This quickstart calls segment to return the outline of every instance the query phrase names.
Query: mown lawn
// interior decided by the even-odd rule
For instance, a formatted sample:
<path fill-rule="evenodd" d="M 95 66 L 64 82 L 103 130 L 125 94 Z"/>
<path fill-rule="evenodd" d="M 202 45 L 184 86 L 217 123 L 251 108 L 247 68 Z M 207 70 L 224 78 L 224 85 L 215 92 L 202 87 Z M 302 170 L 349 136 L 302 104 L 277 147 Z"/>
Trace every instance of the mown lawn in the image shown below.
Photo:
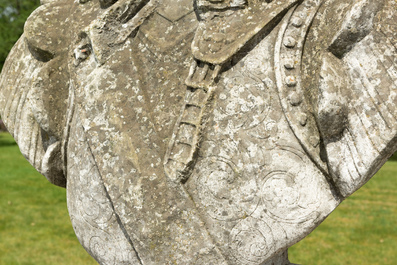
<path fill-rule="evenodd" d="M 35 171 L 21 155 L 15 143 L 8 134 L 0 133 L 0 265 L 8 265 L 21 264 L 25 265 L 68 264 L 78 265 L 83 264 L 97 264 L 80 245 L 74 234 L 67 211 L 65 190 L 48 183 L 45 178 Z M 350 264 L 375 265 L 397 264 L 397 158 L 388 162 L 369 183 L 344 202 L 311 234 L 305 239 L 290 249 L 290 259 L 293 263 L 308 265 L 346 265 Z"/>
<path fill-rule="evenodd" d="M 294 263 L 308 265 L 381 265 L 393 265 L 397 264 L 397 155 L 395 154 L 368 183 L 341 204 L 321 225 L 302 241 L 290 248 L 289 253 L 290 261 Z"/>
<path fill-rule="evenodd" d="M 21 155 L 17 146 L 9 134 L 0 133 L 0 265 L 41 265 L 68 264 L 73 265 L 88 264 L 97 264 L 82 248 L 74 234 L 67 210 L 65 189 L 57 187 L 51 184 L 31 166 Z"/>

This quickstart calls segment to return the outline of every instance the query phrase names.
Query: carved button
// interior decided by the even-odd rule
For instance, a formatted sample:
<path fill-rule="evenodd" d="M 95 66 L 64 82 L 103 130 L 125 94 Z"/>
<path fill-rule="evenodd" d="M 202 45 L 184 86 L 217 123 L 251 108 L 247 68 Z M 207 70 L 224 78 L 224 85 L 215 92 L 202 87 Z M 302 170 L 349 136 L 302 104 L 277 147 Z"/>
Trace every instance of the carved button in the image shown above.
<path fill-rule="evenodd" d="M 286 85 L 290 87 L 292 87 L 296 86 L 297 82 L 295 77 L 293 76 L 287 76 L 285 79 Z"/>
<path fill-rule="evenodd" d="M 296 40 L 294 38 L 290 37 L 286 37 L 284 40 L 284 46 L 288 48 L 294 48 L 296 45 Z"/>
<path fill-rule="evenodd" d="M 300 113 L 299 118 L 299 122 L 301 126 L 305 126 L 307 123 L 307 115 L 304 113 Z"/>
<path fill-rule="evenodd" d="M 284 66 L 287 70 L 291 70 L 295 68 L 295 63 L 293 59 L 287 59 L 285 62 Z"/>
<path fill-rule="evenodd" d="M 294 27 L 298 27 L 297 28 L 302 26 L 303 22 L 303 21 L 302 19 L 298 17 L 295 17 L 291 19 L 291 23 Z"/>
<path fill-rule="evenodd" d="M 291 105 L 293 106 L 297 106 L 301 104 L 302 100 L 300 96 L 295 92 L 293 92 L 290 96 L 289 98 L 290 102 Z"/>

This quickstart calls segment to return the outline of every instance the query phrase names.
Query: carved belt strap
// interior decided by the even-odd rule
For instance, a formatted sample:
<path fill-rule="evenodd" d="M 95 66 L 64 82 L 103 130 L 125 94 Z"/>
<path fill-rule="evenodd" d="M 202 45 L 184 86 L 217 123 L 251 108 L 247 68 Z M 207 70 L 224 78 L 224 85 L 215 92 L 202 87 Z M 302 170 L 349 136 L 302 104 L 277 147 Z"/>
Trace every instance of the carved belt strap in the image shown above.
<path fill-rule="evenodd" d="M 275 48 L 275 64 L 277 85 L 280 101 L 289 124 L 300 143 L 315 163 L 323 172 L 327 172 L 327 167 L 320 157 L 320 137 L 314 116 L 310 112 L 309 103 L 305 98 L 305 89 L 301 84 L 301 72 L 302 56 L 305 39 L 313 19 L 324 0 L 306 0 L 293 11 L 289 14 L 290 16 L 283 24 Z"/>
<path fill-rule="evenodd" d="M 198 14 L 202 20 L 199 25 L 191 47 L 194 58 L 186 83 L 187 87 L 185 102 L 175 126 L 173 133 L 164 161 L 165 172 L 170 179 L 175 182 L 184 181 L 188 178 L 195 161 L 194 157 L 197 153 L 201 135 L 201 130 L 204 120 L 205 109 L 216 88 L 216 80 L 224 64 L 228 61 L 239 51 L 257 34 L 264 30 L 273 28 L 276 24 L 298 0 L 279 1 L 249 0 L 197 0 Z"/>
<path fill-rule="evenodd" d="M 201 129 L 206 107 L 213 94 L 215 86 L 211 86 L 221 69 L 221 65 L 211 66 L 205 63 L 198 64 L 195 60 L 192 65 L 186 83 L 191 84 L 191 86 L 188 85 L 185 98 L 185 103 L 183 106 L 178 119 L 174 128 L 173 135 L 168 148 L 164 162 L 165 172 L 170 179 L 177 182 L 184 181 L 188 178 L 190 170 L 194 164 L 194 157 L 197 150 L 200 139 Z"/>

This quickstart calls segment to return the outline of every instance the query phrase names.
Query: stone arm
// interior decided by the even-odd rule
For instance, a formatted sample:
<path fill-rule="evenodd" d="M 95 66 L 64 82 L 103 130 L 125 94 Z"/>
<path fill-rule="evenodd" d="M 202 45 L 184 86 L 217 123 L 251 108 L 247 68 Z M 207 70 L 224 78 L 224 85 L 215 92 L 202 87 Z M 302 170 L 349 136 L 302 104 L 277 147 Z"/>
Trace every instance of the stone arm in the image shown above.
<path fill-rule="evenodd" d="M 64 139 L 67 112 L 69 80 L 66 61 L 67 49 L 66 42 L 67 38 L 65 22 L 67 14 L 66 10 L 69 6 L 64 1 L 60 1 L 56 4 L 45 4 L 35 10 L 25 24 L 24 33 L 10 53 L 0 76 L 0 95 L 1 115 L 9 131 L 17 142 L 22 153 L 29 162 L 53 184 L 64 187 L 66 186 L 63 158 L 64 153 L 62 149 L 65 143 Z"/>
<path fill-rule="evenodd" d="M 92 52 L 100 65 L 106 60 L 114 47 L 126 40 L 152 11 L 155 6 L 152 2 L 143 8 L 150 1 L 146 0 L 136 1 L 109 1 L 89 2 L 83 6 L 82 10 L 74 10 L 73 1 L 62 0 L 60 1 L 42 1 L 42 5 L 32 13 L 25 24 L 24 33 L 10 53 L 0 76 L 0 112 L 6 126 L 15 139 L 24 157 L 42 174 L 52 183 L 62 187 L 66 187 L 66 150 L 69 134 L 69 123 L 73 110 L 73 93 L 71 78 L 68 63 L 70 55 L 74 57 L 75 65 L 80 63 Z M 73 13 L 85 12 L 80 21 L 75 19 L 71 21 L 69 15 Z M 97 12 L 86 13 L 84 8 L 88 9 L 92 6 L 96 7 Z M 141 9 L 140 16 L 132 18 Z M 77 44 L 71 40 L 77 35 Z"/>
<path fill-rule="evenodd" d="M 396 11 L 397 6 L 395 1 L 377 1 L 357 0 L 352 2 L 347 10 L 338 16 L 338 5 L 333 2 L 333 7 L 327 8 L 328 3 L 324 4 L 322 20 L 316 19 L 313 23 L 317 27 L 308 34 L 306 46 L 306 53 L 303 60 L 305 78 L 303 83 L 308 87 L 306 95 L 311 101 L 312 110 L 316 118 L 321 137 L 321 152 L 322 160 L 326 161 L 330 179 L 344 198 L 350 195 L 368 181 L 395 151 L 397 147 L 396 139 L 397 131 L 396 87 L 397 89 L 396 41 L 395 24 L 397 20 Z M 325 32 L 321 39 L 315 36 L 316 32 Z M 310 76 L 313 72 L 317 73 L 315 79 Z"/>

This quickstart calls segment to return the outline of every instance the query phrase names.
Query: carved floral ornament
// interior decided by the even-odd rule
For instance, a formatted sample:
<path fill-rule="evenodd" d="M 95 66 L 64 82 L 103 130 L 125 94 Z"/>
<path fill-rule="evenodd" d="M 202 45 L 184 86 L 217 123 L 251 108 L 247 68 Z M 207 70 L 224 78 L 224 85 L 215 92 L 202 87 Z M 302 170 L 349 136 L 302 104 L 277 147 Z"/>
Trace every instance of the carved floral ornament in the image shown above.
<path fill-rule="evenodd" d="M 61 0 L 44 2 L 25 23 L 25 32 L 11 52 L 0 77 L 1 115 L 28 161 L 51 182 L 67 188 L 68 208 L 76 234 L 84 248 L 101 264 L 288 264 L 287 248 L 305 237 L 344 199 L 368 181 L 397 148 L 396 129 L 396 5 L 396 1 L 290 0 L 281 1 L 243 0 L 119 0 L 83 1 Z"/>

